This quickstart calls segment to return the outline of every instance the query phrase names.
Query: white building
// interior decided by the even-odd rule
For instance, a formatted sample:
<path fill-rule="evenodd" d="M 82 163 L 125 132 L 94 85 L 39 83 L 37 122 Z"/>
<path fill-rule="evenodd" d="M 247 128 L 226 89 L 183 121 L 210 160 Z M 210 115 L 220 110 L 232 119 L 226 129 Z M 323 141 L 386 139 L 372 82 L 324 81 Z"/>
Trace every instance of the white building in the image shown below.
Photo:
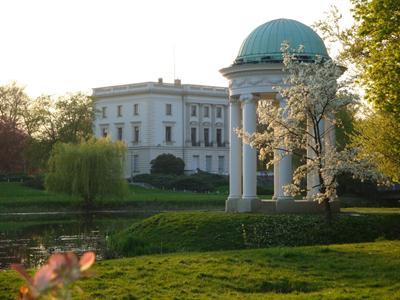
<path fill-rule="evenodd" d="M 125 177 L 130 177 L 137 174 L 150 172 L 150 161 L 162 153 L 170 153 L 183 159 L 185 163 L 185 171 L 189 173 L 200 169 L 208 172 L 224 174 L 228 174 L 229 145 L 228 89 L 221 87 L 181 84 L 180 80 L 175 80 L 175 84 L 163 83 L 161 77 L 158 82 L 148 82 L 96 88 L 92 89 L 96 108 L 99 112 L 94 123 L 94 131 L 97 137 L 110 136 L 112 140 L 121 140 L 125 142 L 128 150 L 125 160 Z"/>

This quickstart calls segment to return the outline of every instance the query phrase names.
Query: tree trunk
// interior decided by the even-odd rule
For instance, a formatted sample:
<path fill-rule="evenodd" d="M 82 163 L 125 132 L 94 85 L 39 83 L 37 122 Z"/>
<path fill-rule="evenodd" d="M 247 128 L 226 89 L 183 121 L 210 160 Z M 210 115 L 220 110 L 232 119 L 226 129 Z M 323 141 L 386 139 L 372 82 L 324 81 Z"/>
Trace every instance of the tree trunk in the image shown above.
<path fill-rule="evenodd" d="M 323 204 L 324 202 L 325 212 L 326 220 L 328 224 L 331 224 L 332 218 L 332 213 L 330 204 L 329 199 L 330 198 L 326 198 L 325 200 L 324 198 Z"/>

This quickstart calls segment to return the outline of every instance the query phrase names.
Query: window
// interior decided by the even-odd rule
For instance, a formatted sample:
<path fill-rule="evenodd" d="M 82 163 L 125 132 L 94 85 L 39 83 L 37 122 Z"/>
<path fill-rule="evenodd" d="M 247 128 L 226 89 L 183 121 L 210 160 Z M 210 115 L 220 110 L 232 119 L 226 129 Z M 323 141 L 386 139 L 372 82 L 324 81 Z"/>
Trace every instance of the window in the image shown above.
<path fill-rule="evenodd" d="M 166 115 L 170 115 L 168 116 L 172 115 L 172 104 L 166 104 Z"/>
<path fill-rule="evenodd" d="M 191 108 L 191 116 L 193 117 L 197 116 L 197 106 L 196 105 L 192 105 Z"/>
<path fill-rule="evenodd" d="M 108 133 L 108 128 L 104 127 L 101 129 L 102 133 L 101 131 L 102 137 L 106 138 L 104 137 L 107 137 Z"/>
<path fill-rule="evenodd" d="M 223 172 L 224 174 L 225 168 L 225 157 L 223 156 L 218 156 L 218 173 L 222 174 Z"/>
<path fill-rule="evenodd" d="M 133 131 L 133 142 L 135 143 L 139 143 L 139 137 L 140 131 L 139 126 L 134 126 Z"/>
<path fill-rule="evenodd" d="M 172 142 L 172 127 L 170 126 L 166 126 L 165 129 L 165 141 L 168 142 Z"/>
<path fill-rule="evenodd" d="M 118 105 L 117 108 L 117 115 L 118 117 L 122 117 L 122 105 Z"/>
<path fill-rule="evenodd" d="M 191 128 L 191 140 L 192 146 L 197 146 L 197 132 L 196 128 Z"/>
<path fill-rule="evenodd" d="M 133 164 L 132 168 L 134 173 L 138 173 L 139 171 L 139 155 L 133 155 L 133 159 L 132 166 Z"/>
<path fill-rule="evenodd" d="M 204 115 L 203 113 L 204 118 L 209 118 L 209 106 L 205 106 L 204 109 Z"/>
<path fill-rule="evenodd" d="M 218 147 L 222 147 L 223 146 L 222 141 L 222 129 L 218 128 L 217 130 L 216 128 L 216 139 L 217 145 Z"/>
<path fill-rule="evenodd" d="M 134 104 L 133 109 L 134 115 L 139 115 L 139 104 Z"/>
<path fill-rule="evenodd" d="M 204 128 L 204 142 L 206 147 L 210 146 L 209 130 L 209 128 Z"/>
<path fill-rule="evenodd" d="M 107 116 L 107 107 L 102 107 L 102 118 L 106 118 Z"/>
<path fill-rule="evenodd" d="M 193 165 L 192 169 L 195 171 L 200 168 L 199 165 L 199 160 L 200 162 L 199 155 L 194 155 L 193 158 Z"/>
<path fill-rule="evenodd" d="M 206 172 L 211 172 L 212 168 L 212 156 L 207 155 L 206 158 Z"/>
<path fill-rule="evenodd" d="M 117 139 L 121 141 L 123 138 L 123 128 L 121 127 L 117 127 Z"/>
<path fill-rule="evenodd" d="M 218 118 L 222 118 L 222 107 L 216 107 L 216 117 Z"/>

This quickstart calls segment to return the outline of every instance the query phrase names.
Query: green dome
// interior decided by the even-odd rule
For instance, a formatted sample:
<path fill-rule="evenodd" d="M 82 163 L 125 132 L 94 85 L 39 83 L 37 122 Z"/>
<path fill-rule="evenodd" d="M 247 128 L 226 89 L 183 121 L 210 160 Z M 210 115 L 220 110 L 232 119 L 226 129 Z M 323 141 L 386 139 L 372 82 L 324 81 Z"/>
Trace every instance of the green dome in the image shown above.
<path fill-rule="evenodd" d="M 329 57 L 323 41 L 314 30 L 300 22 L 289 19 L 276 19 L 263 24 L 258 27 L 246 38 L 242 44 L 234 64 L 269 62 L 278 62 L 282 61 L 281 46 L 284 41 L 288 41 L 290 49 L 298 49 L 299 45 L 304 45 L 304 52 L 301 52 L 300 59 L 305 60 L 312 60 L 317 55 L 325 57 Z"/>

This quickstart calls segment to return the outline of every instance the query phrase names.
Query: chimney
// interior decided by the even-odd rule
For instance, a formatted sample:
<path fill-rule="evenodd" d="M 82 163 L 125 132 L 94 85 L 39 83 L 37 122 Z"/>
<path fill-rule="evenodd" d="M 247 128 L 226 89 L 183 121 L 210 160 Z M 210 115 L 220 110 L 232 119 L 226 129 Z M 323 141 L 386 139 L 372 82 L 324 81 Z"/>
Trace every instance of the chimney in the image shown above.
<path fill-rule="evenodd" d="M 163 84 L 163 79 L 161 76 L 159 79 L 158 77 L 158 82 L 159 84 Z"/>
<path fill-rule="evenodd" d="M 181 80 L 179 79 L 175 79 L 174 83 L 176 87 L 177 86 L 181 86 Z"/>

